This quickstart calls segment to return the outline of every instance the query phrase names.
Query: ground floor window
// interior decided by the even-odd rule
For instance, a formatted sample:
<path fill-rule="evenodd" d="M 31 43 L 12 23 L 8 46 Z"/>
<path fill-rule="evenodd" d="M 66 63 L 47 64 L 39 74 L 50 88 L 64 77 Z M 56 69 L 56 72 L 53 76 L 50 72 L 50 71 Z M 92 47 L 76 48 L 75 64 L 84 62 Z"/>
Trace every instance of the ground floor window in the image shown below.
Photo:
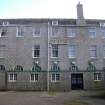
<path fill-rule="evenodd" d="M 31 74 L 30 81 L 33 82 L 37 82 L 39 79 L 39 74 Z"/>
<path fill-rule="evenodd" d="M 9 82 L 16 82 L 17 78 L 17 74 L 12 73 L 10 74 L 9 75 Z"/>
<path fill-rule="evenodd" d="M 58 73 L 54 73 L 52 74 L 51 75 L 51 82 L 58 82 L 60 79 L 60 74 Z"/>
<path fill-rule="evenodd" d="M 101 81 L 102 79 L 102 74 L 100 73 L 94 73 L 94 81 Z"/>

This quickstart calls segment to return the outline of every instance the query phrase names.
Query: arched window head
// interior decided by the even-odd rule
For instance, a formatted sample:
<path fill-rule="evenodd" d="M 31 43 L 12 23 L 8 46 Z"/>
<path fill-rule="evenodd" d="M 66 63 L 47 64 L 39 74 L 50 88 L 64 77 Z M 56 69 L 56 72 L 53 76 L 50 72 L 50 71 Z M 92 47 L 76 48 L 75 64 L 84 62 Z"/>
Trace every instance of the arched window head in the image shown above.
<path fill-rule="evenodd" d="M 41 71 L 41 67 L 38 65 L 39 64 L 35 62 L 32 68 L 32 71 L 36 71 L 37 72 Z"/>
<path fill-rule="evenodd" d="M 55 63 L 54 61 L 51 67 L 51 71 L 60 71 L 60 66 L 59 68 L 58 62 L 55 61 Z"/>
<path fill-rule="evenodd" d="M 92 71 L 96 70 L 95 62 L 89 60 L 88 63 L 88 65 L 87 70 Z"/>
<path fill-rule="evenodd" d="M 5 70 L 5 66 L 4 65 L 0 65 L 0 70 L 4 71 Z"/>
<path fill-rule="evenodd" d="M 23 71 L 23 67 L 20 65 L 16 65 L 14 69 L 16 71 Z"/>
<path fill-rule="evenodd" d="M 73 71 L 78 71 L 78 67 L 76 65 L 76 61 L 75 63 L 74 61 L 70 63 L 70 70 Z"/>

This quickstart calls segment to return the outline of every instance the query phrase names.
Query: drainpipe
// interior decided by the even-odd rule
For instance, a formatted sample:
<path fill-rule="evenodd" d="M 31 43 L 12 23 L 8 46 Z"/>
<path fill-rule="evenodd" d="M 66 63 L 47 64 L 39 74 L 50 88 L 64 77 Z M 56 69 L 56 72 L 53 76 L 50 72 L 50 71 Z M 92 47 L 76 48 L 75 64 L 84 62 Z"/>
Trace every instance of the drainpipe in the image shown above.
<path fill-rule="evenodd" d="M 48 39 L 48 55 L 47 68 L 47 91 L 49 91 L 49 49 L 50 45 L 49 44 L 49 39 L 50 31 L 49 20 L 48 22 L 48 37 L 47 35 Z"/>

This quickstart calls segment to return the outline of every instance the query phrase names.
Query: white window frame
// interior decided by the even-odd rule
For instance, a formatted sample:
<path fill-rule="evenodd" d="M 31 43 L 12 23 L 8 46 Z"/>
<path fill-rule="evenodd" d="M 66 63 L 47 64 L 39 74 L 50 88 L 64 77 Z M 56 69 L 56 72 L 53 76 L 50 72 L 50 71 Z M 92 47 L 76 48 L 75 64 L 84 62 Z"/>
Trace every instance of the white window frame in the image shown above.
<path fill-rule="evenodd" d="M 102 81 L 102 73 L 95 73 L 93 74 L 94 76 L 94 81 Z M 101 77 L 99 77 L 100 74 Z M 95 77 L 96 75 L 96 79 Z"/>
<path fill-rule="evenodd" d="M 58 58 L 59 56 L 59 49 L 58 44 L 54 44 L 52 44 L 51 47 L 51 58 Z M 54 57 L 53 54 L 53 46 L 55 45 L 56 46 L 57 45 L 58 49 L 57 48 L 58 52 L 58 56 Z"/>
<path fill-rule="evenodd" d="M 76 29 L 74 28 L 67 28 L 67 37 L 75 38 L 76 36 Z"/>
<path fill-rule="evenodd" d="M 76 58 L 76 45 L 69 45 L 68 50 L 68 58 L 72 59 Z M 70 47 L 75 47 L 73 48 L 70 52 Z M 69 53 L 71 53 L 72 51 L 72 54 Z M 75 51 L 73 51 L 73 50 L 74 50 Z M 74 55 L 73 53 L 74 52 Z"/>
<path fill-rule="evenodd" d="M 17 27 L 16 28 L 16 37 L 24 37 L 24 27 L 19 26 Z M 21 33 L 21 35 L 18 34 Z"/>
<path fill-rule="evenodd" d="M 35 46 L 33 47 L 32 50 L 32 58 L 40 58 L 40 44 L 39 46 L 38 44 L 39 47 L 39 56 L 37 57 L 34 56 L 35 47 L 36 46 L 38 45 L 33 45 Z"/>
<path fill-rule="evenodd" d="M 91 59 L 96 59 L 97 57 L 97 45 L 91 45 L 89 48 L 89 55 Z M 94 51 L 95 55 L 96 56 L 91 56 L 91 51 L 93 51 Z M 95 50 L 91 50 L 91 47 L 95 47 Z M 92 53 L 93 53 L 94 52 L 92 52 Z"/>
<path fill-rule="evenodd" d="M 30 82 L 38 82 L 39 80 L 39 74 L 37 73 L 33 74 L 34 73 L 31 73 L 30 78 Z M 32 80 L 32 76 L 31 78 L 32 74 L 34 77 L 34 80 Z M 36 76 L 38 76 L 38 79 L 36 79 Z"/>
<path fill-rule="evenodd" d="M 96 28 L 90 28 L 89 31 L 89 38 L 96 38 Z M 94 33 L 94 35 L 90 34 L 93 33 Z"/>
<path fill-rule="evenodd" d="M 60 73 L 52 73 L 51 76 L 51 82 L 59 82 L 60 80 Z M 57 80 L 57 75 L 59 75 L 59 80 Z M 53 74 L 54 76 L 54 81 L 53 78 Z"/>
<path fill-rule="evenodd" d="M 40 27 L 33 27 L 33 37 L 40 37 L 41 35 L 41 31 Z M 35 33 L 37 30 L 38 28 L 39 30 L 39 34 L 35 34 Z"/>
<path fill-rule="evenodd" d="M 16 82 L 17 80 L 17 74 L 15 73 L 11 73 L 8 75 L 8 79 L 10 80 L 7 81 L 12 82 Z M 10 76 L 11 74 L 13 76 L 12 79 L 13 77 L 12 81 Z M 16 78 L 15 80 L 15 76 L 16 74 Z"/>

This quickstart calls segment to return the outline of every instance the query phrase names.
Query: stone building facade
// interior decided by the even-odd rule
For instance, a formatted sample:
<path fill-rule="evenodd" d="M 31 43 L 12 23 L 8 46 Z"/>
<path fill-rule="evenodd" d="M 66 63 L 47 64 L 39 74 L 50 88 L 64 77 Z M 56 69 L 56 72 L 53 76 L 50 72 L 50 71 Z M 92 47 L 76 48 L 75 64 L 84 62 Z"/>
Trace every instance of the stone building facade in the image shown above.
<path fill-rule="evenodd" d="M 68 91 L 72 89 L 105 89 L 105 20 L 88 19 L 84 19 L 83 12 L 82 4 L 78 3 L 77 6 L 77 19 L 0 19 L 0 90 L 29 90 L 44 91 L 48 90 L 63 91 Z"/>

